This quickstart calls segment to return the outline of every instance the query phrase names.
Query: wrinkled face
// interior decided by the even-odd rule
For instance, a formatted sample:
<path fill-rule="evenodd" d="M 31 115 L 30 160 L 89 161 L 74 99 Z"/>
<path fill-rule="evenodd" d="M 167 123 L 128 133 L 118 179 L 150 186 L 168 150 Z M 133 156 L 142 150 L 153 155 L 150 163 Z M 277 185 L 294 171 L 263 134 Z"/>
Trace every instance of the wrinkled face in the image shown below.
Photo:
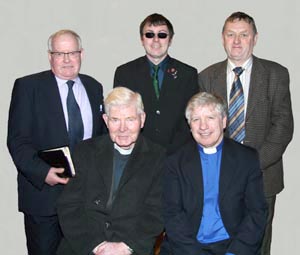
<path fill-rule="evenodd" d="M 170 38 L 169 31 L 166 25 L 161 25 L 155 26 L 148 24 L 146 24 L 143 29 L 143 36 L 141 37 L 141 41 L 144 48 L 146 52 L 147 57 L 151 60 L 150 61 L 156 64 L 160 63 L 167 55 L 168 53 L 168 49 L 171 44 L 171 40 Z M 168 37 L 164 38 L 160 38 L 158 37 L 158 33 L 166 33 Z M 156 34 L 153 38 L 148 38 L 146 37 L 146 33 L 150 33 L 148 32 Z"/>
<path fill-rule="evenodd" d="M 252 55 L 254 47 L 256 44 L 257 38 L 257 34 L 254 33 L 252 26 L 248 23 L 242 20 L 236 20 L 232 22 L 227 22 L 224 29 L 224 32 L 222 33 L 223 45 L 228 57 L 235 65 L 240 66 Z"/>
<path fill-rule="evenodd" d="M 79 49 L 79 45 L 75 37 L 70 34 L 64 34 L 53 38 L 52 44 L 52 55 L 49 51 L 48 56 L 51 68 L 54 74 L 58 77 L 62 79 L 68 80 L 76 78 L 79 72 L 81 65 L 81 61 L 83 54 L 83 49 Z M 62 54 L 64 53 L 70 53 L 68 54 Z"/>
<path fill-rule="evenodd" d="M 223 137 L 223 130 L 226 126 L 226 117 L 222 118 L 221 114 L 217 111 L 213 105 L 209 105 L 205 106 L 201 106 L 197 107 L 191 112 L 190 119 L 190 126 L 192 134 L 197 143 L 206 148 L 212 147 L 216 147 L 222 141 Z"/>
<path fill-rule="evenodd" d="M 109 115 L 105 114 L 103 116 L 105 122 L 109 131 L 109 134 L 112 141 L 125 150 L 133 147 L 137 139 L 141 129 L 144 125 L 145 119 L 145 113 L 138 114 L 136 107 L 134 104 L 126 105 L 112 106 L 109 111 Z"/>

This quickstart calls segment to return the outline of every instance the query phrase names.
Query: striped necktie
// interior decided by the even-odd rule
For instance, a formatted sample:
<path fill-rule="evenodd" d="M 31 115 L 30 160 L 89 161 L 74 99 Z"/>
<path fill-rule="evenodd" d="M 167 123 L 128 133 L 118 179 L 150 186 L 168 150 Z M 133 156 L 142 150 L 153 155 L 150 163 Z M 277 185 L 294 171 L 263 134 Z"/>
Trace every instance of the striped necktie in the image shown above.
<path fill-rule="evenodd" d="M 80 109 L 77 103 L 74 95 L 73 90 L 74 81 L 68 79 L 67 84 L 69 89 L 67 97 L 67 102 L 68 122 L 68 132 L 69 138 L 70 150 L 73 151 L 75 144 L 76 144 L 82 140 L 83 138 L 84 131 L 83 122 Z"/>
<path fill-rule="evenodd" d="M 158 75 L 159 67 L 158 65 L 154 65 L 153 68 L 153 75 L 152 77 L 153 81 L 152 79 L 154 90 L 155 90 L 156 98 L 159 99 L 160 90 L 159 87 L 159 82 Z"/>
<path fill-rule="evenodd" d="M 242 67 L 237 67 L 233 69 L 233 70 L 235 74 L 235 79 L 232 85 L 231 92 L 230 91 L 229 110 L 229 123 L 228 127 L 230 138 L 231 138 L 238 142 L 242 142 L 244 140 L 245 136 L 245 128 L 244 97 L 243 88 L 240 79 L 240 75 L 241 75 L 243 71 Z"/>

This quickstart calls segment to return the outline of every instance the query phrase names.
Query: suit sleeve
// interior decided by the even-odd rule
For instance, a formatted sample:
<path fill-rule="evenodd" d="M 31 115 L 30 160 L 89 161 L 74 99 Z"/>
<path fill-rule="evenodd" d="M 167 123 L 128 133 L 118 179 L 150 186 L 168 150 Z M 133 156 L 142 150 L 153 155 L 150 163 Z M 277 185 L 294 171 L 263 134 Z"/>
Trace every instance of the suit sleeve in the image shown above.
<path fill-rule="evenodd" d="M 34 146 L 33 136 L 32 135 L 34 131 L 34 101 L 32 89 L 21 79 L 16 79 L 12 93 L 8 122 L 8 129 L 7 146 L 18 171 L 19 171 L 37 188 L 41 190 L 44 184 L 45 179 L 48 173 L 50 166 L 43 161 L 37 156 L 37 152 Z"/>
<path fill-rule="evenodd" d="M 199 249 L 197 252 L 197 247 L 195 235 L 192 230 L 195 224 L 188 213 L 185 209 L 184 206 L 183 196 L 181 187 L 183 179 L 177 170 L 178 162 L 174 163 L 172 160 L 167 159 L 165 167 L 165 173 L 163 179 L 163 216 L 167 235 L 167 239 L 170 245 L 171 250 L 173 255 L 191 254 L 195 254 L 199 253 Z M 199 224 L 200 222 L 200 218 L 198 214 L 195 218 L 199 218 Z"/>
<path fill-rule="evenodd" d="M 105 241 L 104 234 L 98 226 L 98 222 L 88 215 L 88 211 L 92 211 L 92 209 L 87 208 L 86 202 L 87 198 L 87 189 L 86 182 L 89 170 L 81 166 L 81 162 L 85 162 L 84 153 L 76 147 L 75 148 L 73 158 L 76 171 L 76 176 L 69 181 L 57 202 L 57 211 L 64 238 L 59 247 L 58 254 L 64 254 L 64 249 L 71 250 L 76 252 L 74 253 L 79 255 L 84 254 L 90 254 L 96 246 Z"/>
<path fill-rule="evenodd" d="M 124 75 L 124 71 L 123 71 L 122 67 L 118 67 L 116 70 L 114 75 L 114 79 L 113 88 L 120 86 L 128 87 L 129 84 L 127 82 L 125 78 L 129 74 L 125 75 L 127 74 Z"/>
<path fill-rule="evenodd" d="M 265 200 L 263 188 L 262 173 L 260 169 L 258 155 L 256 153 L 246 159 L 243 159 L 243 162 L 249 162 L 241 164 L 245 164 L 244 168 L 248 168 L 248 170 L 244 169 L 245 172 L 248 172 L 247 181 L 245 189 L 243 196 L 244 196 L 243 201 L 245 209 L 244 211 L 235 210 L 236 212 L 243 213 L 242 220 L 236 228 L 235 233 L 231 234 L 232 241 L 229 247 L 227 252 L 230 252 L 234 254 L 240 254 L 249 255 L 256 254 L 255 252 L 259 249 L 264 232 L 267 216 L 267 205 Z M 232 218 L 237 216 L 230 213 L 231 208 L 226 208 L 226 205 L 230 206 L 230 201 L 225 201 L 223 210 L 228 210 L 227 216 Z M 233 219 L 230 220 L 234 223 Z M 229 229 L 232 226 L 228 226 Z M 231 199 L 230 197 L 227 199 Z"/>
<path fill-rule="evenodd" d="M 270 112 L 271 116 L 269 129 L 268 134 L 265 139 L 260 148 L 258 149 L 261 163 L 261 166 L 263 170 L 271 166 L 280 160 L 287 146 L 291 140 L 293 135 L 293 118 L 291 104 L 291 99 L 289 87 L 289 75 L 288 70 L 284 68 L 279 68 L 281 69 L 275 70 L 270 74 L 269 81 L 274 89 L 271 96 L 271 107 Z"/>

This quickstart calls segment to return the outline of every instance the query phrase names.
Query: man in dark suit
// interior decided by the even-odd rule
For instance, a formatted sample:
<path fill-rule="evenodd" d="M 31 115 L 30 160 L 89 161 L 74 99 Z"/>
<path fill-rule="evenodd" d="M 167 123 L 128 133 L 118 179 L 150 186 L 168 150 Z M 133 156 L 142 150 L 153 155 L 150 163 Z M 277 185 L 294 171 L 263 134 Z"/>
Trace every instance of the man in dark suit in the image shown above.
<path fill-rule="evenodd" d="M 90 254 L 103 255 L 121 255 L 138 254 L 142 255 L 149 254 L 157 235 L 161 232 L 163 227 L 161 211 L 161 186 L 162 167 L 164 159 L 164 149 L 144 137 L 139 133 L 145 122 L 145 116 L 141 95 L 124 87 L 117 87 L 105 98 L 105 112 L 103 116 L 109 132 L 109 136 L 103 136 L 82 142 L 75 150 L 73 157 L 77 176 L 70 180 L 58 202 L 58 214 L 64 235 L 63 240 L 58 249 L 58 255 Z"/>
<path fill-rule="evenodd" d="M 253 18 L 246 14 L 241 12 L 236 12 L 227 18 L 224 25 L 222 33 L 223 43 L 228 59 L 207 68 L 199 74 L 199 81 L 200 91 L 205 91 L 219 94 L 230 103 L 230 97 L 231 87 L 235 78 L 233 70 L 236 67 L 241 67 L 243 71 L 240 77 L 244 95 L 244 118 L 243 125 L 245 137 L 241 140 L 243 144 L 248 145 L 258 150 L 261 168 L 263 172 L 264 185 L 264 189 L 269 211 L 268 220 L 262 247 L 262 255 L 269 255 L 271 242 L 272 226 L 276 196 L 284 187 L 283 180 L 283 166 L 282 157 L 293 135 L 293 120 L 289 87 L 289 74 L 286 68 L 276 63 L 253 56 L 253 49 L 257 41 L 257 30 Z M 226 135 L 230 135 L 227 130 Z"/>
<path fill-rule="evenodd" d="M 172 42 L 174 34 L 174 30 L 170 21 L 163 16 L 157 13 L 147 16 L 140 26 L 140 36 L 141 42 L 146 52 L 146 56 L 141 57 L 118 67 L 116 70 L 114 80 L 114 87 L 119 86 L 124 86 L 138 92 L 142 95 L 143 100 L 147 117 L 142 134 L 153 141 L 165 147 L 170 154 L 191 138 L 187 123 L 184 117 L 184 110 L 189 99 L 193 95 L 199 91 L 197 83 L 197 70 L 173 58 L 168 55 L 168 50 Z"/>
<path fill-rule="evenodd" d="M 79 112 L 82 126 L 80 136 L 75 136 L 72 145 L 81 140 L 100 135 L 104 125 L 101 112 L 103 99 L 101 84 L 91 77 L 79 73 L 83 51 L 80 37 L 74 32 L 70 30 L 61 30 L 50 36 L 48 43 L 49 51 L 48 55 L 51 66 L 51 70 L 27 76 L 16 80 L 13 89 L 9 114 L 7 145 L 18 172 L 19 210 L 24 213 L 24 218 L 28 252 L 31 255 L 54 255 L 61 238 L 61 233 L 56 212 L 56 201 L 68 179 L 62 178 L 58 176 L 64 169 L 52 167 L 38 157 L 38 151 L 67 145 L 71 143 L 70 131 L 74 125 L 69 122 L 71 118 L 67 101 L 70 97 L 67 82 L 71 80 L 73 100 L 75 95 L 75 104 Z"/>
<path fill-rule="evenodd" d="M 194 140 L 188 143 L 174 154 L 168 157 L 166 163 L 166 168 L 163 185 L 163 212 L 166 228 L 166 232 L 172 255 L 179 255 L 185 254 L 194 255 L 257 255 L 260 247 L 266 221 L 267 209 L 263 191 L 262 173 L 260 169 L 258 155 L 255 149 L 240 144 L 223 136 L 223 130 L 226 126 L 227 118 L 227 109 L 226 102 L 221 98 L 205 92 L 200 92 L 191 98 L 186 109 L 186 114 Z"/>

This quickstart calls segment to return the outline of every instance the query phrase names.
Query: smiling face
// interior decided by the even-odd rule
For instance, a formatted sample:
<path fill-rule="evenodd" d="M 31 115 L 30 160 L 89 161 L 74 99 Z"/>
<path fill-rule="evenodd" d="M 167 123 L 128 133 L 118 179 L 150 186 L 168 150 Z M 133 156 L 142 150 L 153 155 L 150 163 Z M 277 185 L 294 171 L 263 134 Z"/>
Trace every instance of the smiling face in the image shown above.
<path fill-rule="evenodd" d="M 222 141 L 223 137 L 223 130 L 226 126 L 226 117 L 222 117 L 221 113 L 217 111 L 214 105 L 205 105 L 203 106 L 199 106 L 194 108 L 190 116 L 190 126 L 192 134 L 197 143 L 206 148 L 212 147 L 216 147 Z"/>
<path fill-rule="evenodd" d="M 81 66 L 81 61 L 83 54 L 83 49 L 79 48 L 78 42 L 75 37 L 71 34 L 65 33 L 67 34 L 62 34 L 57 36 L 53 38 L 52 43 L 52 50 L 48 53 L 48 57 L 52 71 L 58 77 L 62 79 L 69 80 L 73 79 L 77 77 Z M 82 51 L 78 54 L 60 54 L 60 56 L 55 54 L 51 54 L 51 52 L 58 52 L 63 53 L 75 52 L 78 51 Z"/>
<path fill-rule="evenodd" d="M 254 47 L 257 41 L 257 34 L 254 33 L 252 25 L 243 20 L 236 19 L 232 22 L 228 21 L 225 25 L 224 30 L 222 34 L 223 45 L 228 57 L 236 66 L 240 66 L 252 55 Z"/>
<path fill-rule="evenodd" d="M 150 61 L 154 63 L 154 64 L 158 64 L 167 56 L 168 52 L 168 48 L 170 47 L 172 39 L 170 37 L 169 31 L 167 25 L 157 25 L 155 26 L 148 23 L 144 26 L 143 30 L 143 34 L 141 38 L 141 41 L 144 48 L 146 52 L 146 54 Z M 155 34 L 154 38 L 147 38 L 145 34 L 148 32 L 151 32 Z M 157 35 L 159 33 L 166 33 L 169 35 L 165 38 L 159 38 Z"/>
<path fill-rule="evenodd" d="M 145 113 L 138 113 L 137 108 L 135 104 L 128 105 L 123 105 L 111 106 L 109 110 L 109 114 L 103 114 L 103 118 L 107 126 L 111 140 L 115 143 L 120 147 L 124 149 L 129 149 L 133 147 L 137 139 L 141 129 L 144 125 L 145 119 Z"/>

